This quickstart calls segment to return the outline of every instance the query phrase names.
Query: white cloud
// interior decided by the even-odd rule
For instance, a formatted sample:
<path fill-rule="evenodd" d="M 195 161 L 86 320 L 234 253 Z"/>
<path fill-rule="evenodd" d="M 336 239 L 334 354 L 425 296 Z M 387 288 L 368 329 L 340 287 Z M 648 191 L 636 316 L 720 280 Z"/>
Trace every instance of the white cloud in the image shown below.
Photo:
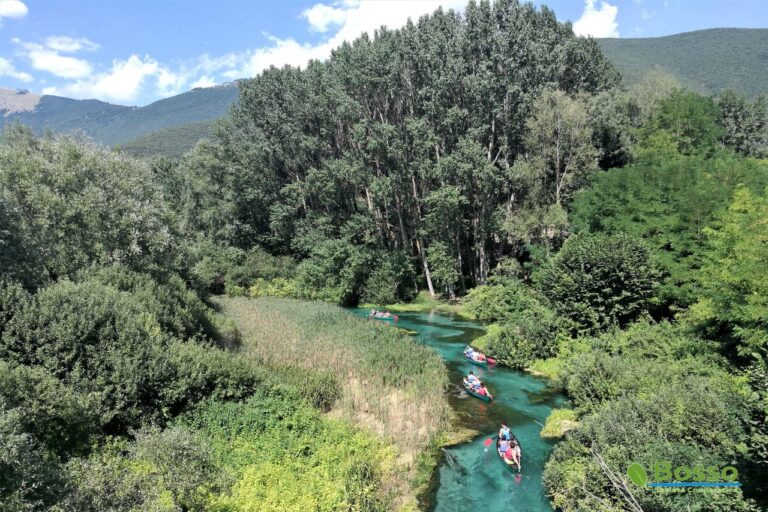
<path fill-rule="evenodd" d="M 618 26 L 616 19 L 618 11 L 618 7 L 601 0 L 599 9 L 595 8 L 596 0 L 586 0 L 585 8 L 581 16 L 577 21 L 573 23 L 573 30 L 577 35 L 599 37 L 619 37 Z"/>
<path fill-rule="evenodd" d="M 45 39 L 45 46 L 51 49 L 59 52 L 70 53 L 75 53 L 81 50 L 90 51 L 94 51 L 98 49 L 99 45 L 85 38 L 74 38 L 66 36 L 51 36 Z"/>
<path fill-rule="evenodd" d="M 48 94 L 57 94 L 79 98 L 94 98 L 126 102 L 135 100 L 140 94 L 147 78 L 157 75 L 164 70 L 157 61 L 147 56 L 142 58 L 137 55 L 131 55 L 127 60 L 114 60 L 109 71 L 101 73 L 97 73 L 82 79 L 61 86 L 48 88 L 44 92 Z M 164 86 L 173 81 L 168 77 L 164 77 Z"/>
<path fill-rule="evenodd" d="M 190 85 L 190 88 L 194 89 L 195 88 L 203 88 L 215 86 L 217 83 L 211 76 L 204 75 Z"/>
<path fill-rule="evenodd" d="M 346 20 L 347 11 L 342 8 L 333 7 L 325 4 L 315 4 L 314 6 L 302 12 L 302 16 L 306 18 L 309 23 L 311 29 L 318 32 L 326 32 L 331 25 L 340 25 Z"/>
<path fill-rule="evenodd" d="M 28 12 L 27 6 L 21 0 L 0 0 L 0 19 L 5 18 L 14 18 L 19 19 L 24 17 Z"/>
<path fill-rule="evenodd" d="M 21 48 L 21 54 L 29 60 L 32 67 L 39 70 L 44 71 L 63 78 L 80 78 L 89 75 L 92 71 L 92 65 L 86 60 L 73 57 L 60 55 L 59 51 L 38 43 L 33 43 L 21 41 L 17 37 L 11 40 Z"/>
<path fill-rule="evenodd" d="M 25 82 L 29 82 L 33 80 L 33 77 L 28 73 L 22 71 L 18 71 L 15 67 L 12 62 L 7 59 L 0 57 L 0 76 L 5 76 L 19 80 Z"/>

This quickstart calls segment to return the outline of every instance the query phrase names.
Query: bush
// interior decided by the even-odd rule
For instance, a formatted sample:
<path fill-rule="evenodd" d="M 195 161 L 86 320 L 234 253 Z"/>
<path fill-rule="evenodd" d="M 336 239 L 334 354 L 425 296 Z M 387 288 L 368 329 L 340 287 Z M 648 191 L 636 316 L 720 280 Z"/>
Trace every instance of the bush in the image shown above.
<path fill-rule="evenodd" d="M 292 511 L 311 510 L 332 512 L 338 510 L 382 511 L 390 509 L 389 497 L 382 487 L 382 481 L 393 463 L 393 454 L 370 435 L 357 432 L 345 423 L 326 419 L 278 390 L 266 391 L 240 403 L 208 402 L 182 418 L 182 422 L 208 440 L 222 466 L 231 473 L 235 480 L 230 492 L 215 496 L 209 509 L 222 512 L 232 510 L 255 511 L 267 509 Z"/>
<path fill-rule="evenodd" d="M 215 464 L 210 450 L 201 438 L 186 430 L 176 427 L 164 431 L 144 430 L 137 433 L 135 442 L 127 444 L 118 442 L 89 458 L 74 460 L 68 465 L 68 472 L 73 484 L 73 490 L 65 501 L 66 508 L 85 512 L 100 512 L 106 510 L 149 510 L 173 512 L 178 510 L 201 511 L 209 510 L 208 501 L 210 493 L 216 491 L 222 482 L 221 472 Z"/>
<path fill-rule="evenodd" d="M 501 363 L 514 368 L 523 369 L 528 367 L 534 360 L 549 358 L 556 354 L 557 344 L 560 331 L 557 319 L 554 312 L 540 305 L 531 309 L 525 310 L 508 317 L 504 323 L 494 325 L 485 336 L 478 341 L 487 351 Z"/>
<path fill-rule="evenodd" d="M 534 275 L 536 287 L 545 295 L 560 314 L 570 319 L 576 332 L 597 332 L 613 326 L 625 325 L 646 311 L 660 276 L 647 245 L 635 238 L 624 234 L 610 235 L 577 235 L 568 239 L 560 251 Z"/>
<path fill-rule="evenodd" d="M 530 288 L 517 279 L 493 277 L 488 285 L 476 287 L 469 291 L 464 301 L 465 309 L 478 320 L 486 322 L 501 322 L 532 307 L 541 306 L 537 291 Z"/>
<path fill-rule="evenodd" d="M 93 431 L 98 424 L 98 416 L 91 396 L 81 394 L 64 385 L 42 369 L 20 366 L 13 368 L 0 360 L 0 398 L 8 408 L 16 409 L 18 422 L 24 432 L 29 434 L 42 446 L 63 460 L 69 456 L 85 452 L 89 447 Z"/>
<path fill-rule="evenodd" d="M 9 408 L 4 399 L 0 396 L 0 510 L 19 512 L 28 511 L 41 511 L 56 503 L 60 497 L 63 487 L 63 479 L 59 462 L 35 441 L 33 436 L 26 432 L 24 410 Z"/>
<path fill-rule="evenodd" d="M 406 254 L 401 252 L 382 253 L 374 260 L 373 267 L 364 284 L 360 300 L 365 303 L 386 305 L 387 304 L 394 304 L 401 301 L 409 301 L 415 296 L 415 278 L 413 268 Z"/>

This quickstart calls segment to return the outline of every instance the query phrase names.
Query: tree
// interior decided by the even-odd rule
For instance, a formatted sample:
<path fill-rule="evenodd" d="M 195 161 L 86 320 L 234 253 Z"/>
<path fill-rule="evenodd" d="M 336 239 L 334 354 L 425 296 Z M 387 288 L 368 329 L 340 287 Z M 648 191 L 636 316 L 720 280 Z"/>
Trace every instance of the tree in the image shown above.
<path fill-rule="evenodd" d="M 597 168 L 597 151 L 592 144 L 592 133 L 586 106 L 583 100 L 570 98 L 562 91 L 545 91 L 533 105 L 532 115 L 527 125 L 528 133 L 526 140 L 529 153 L 530 164 L 544 184 L 543 189 L 547 202 L 553 200 L 556 205 L 561 206 L 576 189 L 580 188 Z"/>
<path fill-rule="evenodd" d="M 713 226 L 705 231 L 708 237 L 708 250 L 706 262 L 699 277 L 704 288 L 703 298 L 694 308 L 695 318 L 716 323 L 725 328 L 738 340 L 738 351 L 740 355 L 763 361 L 768 357 L 768 252 L 764 249 L 768 243 L 768 193 L 757 194 L 740 185 L 734 192 L 733 201 L 727 211 L 721 214 Z"/>
<path fill-rule="evenodd" d="M 536 286 L 542 294 L 546 296 L 559 313 L 572 321 L 574 331 L 596 332 L 616 325 L 621 326 L 636 318 L 647 309 L 654 290 L 659 280 L 659 273 L 648 248 L 641 240 L 625 234 L 609 235 L 577 235 L 569 238 L 558 253 L 538 271 L 534 278 Z"/>
<path fill-rule="evenodd" d="M 751 104 L 744 98 L 731 91 L 725 91 L 715 99 L 721 112 L 720 125 L 723 129 L 722 143 L 747 156 L 758 157 L 764 157 L 768 152 L 768 105 L 765 97 L 759 97 Z"/>

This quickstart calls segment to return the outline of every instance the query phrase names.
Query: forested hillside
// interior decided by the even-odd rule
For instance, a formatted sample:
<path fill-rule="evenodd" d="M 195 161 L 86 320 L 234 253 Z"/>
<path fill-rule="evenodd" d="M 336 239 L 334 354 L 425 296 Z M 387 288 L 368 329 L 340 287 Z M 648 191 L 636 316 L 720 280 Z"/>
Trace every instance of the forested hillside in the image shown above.
<path fill-rule="evenodd" d="M 270 70 L 238 84 L 238 102 L 205 140 L 178 160 L 138 158 L 69 136 L 38 136 L 22 126 L 7 127 L 0 140 L 0 437 L 0 508 L 11 510 L 369 511 L 414 510 L 429 484 L 437 449 L 450 425 L 445 368 L 436 354 L 390 327 L 355 319 L 337 306 L 409 302 L 417 292 L 462 306 L 489 329 L 475 344 L 509 367 L 536 371 L 569 396 L 569 408 L 552 416 L 547 430 L 558 431 L 557 417 L 568 418 L 568 429 L 548 463 L 544 483 L 554 506 L 562 510 L 758 510 L 765 505 L 768 459 L 767 319 L 768 115 L 765 101 L 730 93 L 705 97 L 652 75 L 638 87 L 626 88 L 595 40 L 578 37 L 549 10 L 510 0 L 470 3 L 463 14 L 439 10 L 396 30 L 383 29 L 337 48 L 326 62 Z M 631 462 L 650 468 L 657 459 L 688 466 L 736 467 L 741 486 L 670 494 L 631 484 L 624 477 Z"/>
<path fill-rule="evenodd" d="M 18 122 L 32 129 L 39 135 L 50 129 L 56 133 L 67 133 L 81 131 L 101 144 L 111 146 L 129 141 L 165 128 L 204 121 L 209 123 L 225 115 L 238 94 L 237 85 L 233 83 L 215 87 L 194 89 L 188 92 L 158 101 L 143 107 L 129 107 L 111 104 L 96 100 L 79 100 L 47 95 L 42 96 L 32 110 L 14 111 L 0 116 L 0 127 Z M 191 148 L 197 139 L 182 142 L 185 150 Z M 168 145 L 171 149 L 175 142 L 169 141 Z M 186 134 L 195 137 L 199 132 Z"/>
<path fill-rule="evenodd" d="M 212 126 L 216 120 L 210 120 L 165 128 L 127 141 L 118 145 L 121 150 L 133 155 L 149 157 L 156 156 L 172 158 L 179 158 L 189 151 L 199 141 L 210 136 Z"/>
<path fill-rule="evenodd" d="M 683 86 L 702 94 L 717 94 L 729 89 L 751 98 L 768 94 L 768 29 L 749 29 L 719 28 L 678 34 L 663 37 L 599 39 L 599 44 L 603 52 L 620 73 L 626 86 L 636 84 L 650 71 L 658 71 L 671 75 Z"/>

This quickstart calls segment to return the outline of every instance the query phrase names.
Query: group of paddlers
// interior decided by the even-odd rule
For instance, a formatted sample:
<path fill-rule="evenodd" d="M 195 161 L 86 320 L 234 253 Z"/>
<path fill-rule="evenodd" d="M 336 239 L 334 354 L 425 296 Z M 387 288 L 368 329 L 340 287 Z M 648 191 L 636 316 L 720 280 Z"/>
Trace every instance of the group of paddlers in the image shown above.
<path fill-rule="evenodd" d="M 503 422 L 499 431 L 497 443 L 497 448 L 499 455 L 504 463 L 510 466 L 514 465 L 518 467 L 518 471 L 521 470 L 521 449 L 518 442 L 511 433 L 509 428 L 505 422 Z"/>
<path fill-rule="evenodd" d="M 383 312 L 372 308 L 367 318 L 371 318 L 387 320 L 392 319 L 396 323 L 399 316 L 391 314 L 388 310 Z"/>
<path fill-rule="evenodd" d="M 464 355 L 468 358 L 481 363 L 487 362 L 486 355 L 481 352 L 472 348 L 471 346 L 467 346 L 464 351 Z"/>
<path fill-rule="evenodd" d="M 470 390 L 476 394 L 482 396 L 486 396 L 492 399 L 493 397 L 490 393 L 487 388 L 474 373 L 473 371 L 470 371 L 467 377 L 463 381 L 464 385 L 467 390 Z"/>

